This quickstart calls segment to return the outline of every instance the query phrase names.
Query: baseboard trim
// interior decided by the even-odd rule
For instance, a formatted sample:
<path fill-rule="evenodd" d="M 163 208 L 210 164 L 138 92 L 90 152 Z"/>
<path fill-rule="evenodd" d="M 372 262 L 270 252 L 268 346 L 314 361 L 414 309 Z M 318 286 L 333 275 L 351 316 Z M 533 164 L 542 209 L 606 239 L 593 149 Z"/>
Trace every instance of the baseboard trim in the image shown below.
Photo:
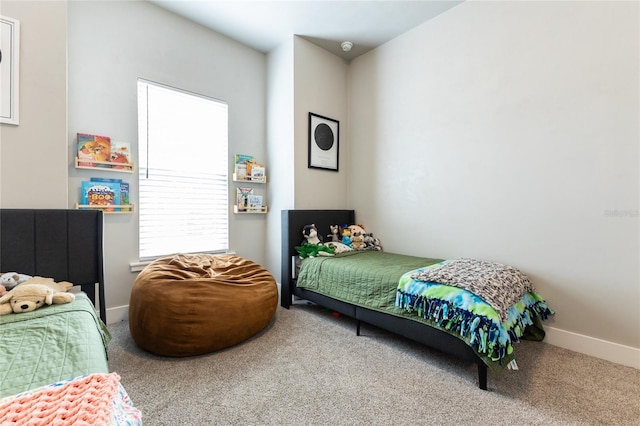
<path fill-rule="evenodd" d="M 124 305 L 116 307 L 106 309 L 107 325 L 119 322 L 128 320 L 129 305 Z"/>
<path fill-rule="evenodd" d="M 638 369 L 640 369 L 640 349 L 611 342 L 551 327 L 545 327 L 546 335 L 544 341 L 550 344 L 584 354 L 609 361 Z"/>

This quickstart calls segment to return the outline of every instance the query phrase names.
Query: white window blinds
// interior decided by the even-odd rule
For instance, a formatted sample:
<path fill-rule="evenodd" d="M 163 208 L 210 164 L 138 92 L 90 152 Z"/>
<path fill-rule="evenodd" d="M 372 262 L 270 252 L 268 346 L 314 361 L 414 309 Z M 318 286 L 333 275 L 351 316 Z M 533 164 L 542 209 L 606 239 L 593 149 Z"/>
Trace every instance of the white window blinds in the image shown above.
<path fill-rule="evenodd" d="M 139 79 L 138 84 L 139 155 L 139 256 L 142 261 L 173 253 L 222 252 L 228 250 L 228 110 L 227 103 Z"/>

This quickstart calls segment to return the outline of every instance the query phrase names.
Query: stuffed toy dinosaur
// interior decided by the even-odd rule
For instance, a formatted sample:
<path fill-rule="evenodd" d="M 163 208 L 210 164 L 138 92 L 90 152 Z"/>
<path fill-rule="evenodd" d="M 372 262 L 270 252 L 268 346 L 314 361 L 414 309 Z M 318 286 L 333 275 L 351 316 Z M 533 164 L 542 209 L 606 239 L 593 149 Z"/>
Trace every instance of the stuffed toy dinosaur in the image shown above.
<path fill-rule="evenodd" d="M 15 288 L 0 297 L 0 315 L 6 315 L 12 313 L 20 313 L 33 311 L 45 305 L 69 303 L 75 299 L 75 294 L 67 292 L 74 285 L 64 281 L 56 283 L 50 278 L 34 277 L 14 287 Z"/>
<path fill-rule="evenodd" d="M 334 250 L 331 247 L 321 244 L 305 243 L 300 246 L 296 246 L 295 249 L 299 254 L 299 257 L 303 259 L 308 257 L 325 256 L 331 256 L 335 254 Z"/>

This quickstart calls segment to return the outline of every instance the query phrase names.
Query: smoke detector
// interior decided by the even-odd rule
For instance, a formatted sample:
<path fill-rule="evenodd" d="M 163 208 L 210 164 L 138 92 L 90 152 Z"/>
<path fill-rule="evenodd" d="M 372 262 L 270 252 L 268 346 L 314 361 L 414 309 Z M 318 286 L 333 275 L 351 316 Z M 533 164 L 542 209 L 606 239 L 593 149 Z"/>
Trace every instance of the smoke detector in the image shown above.
<path fill-rule="evenodd" d="M 348 52 L 352 49 L 353 45 L 353 43 L 349 41 L 345 41 L 341 43 L 341 47 L 344 52 Z"/>

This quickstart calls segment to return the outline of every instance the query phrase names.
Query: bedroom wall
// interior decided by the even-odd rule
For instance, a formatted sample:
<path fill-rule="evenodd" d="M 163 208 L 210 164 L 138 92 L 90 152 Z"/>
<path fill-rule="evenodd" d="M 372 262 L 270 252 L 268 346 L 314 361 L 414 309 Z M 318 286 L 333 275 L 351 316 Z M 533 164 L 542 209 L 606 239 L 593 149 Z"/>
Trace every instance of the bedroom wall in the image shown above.
<path fill-rule="evenodd" d="M 351 173 L 351 199 L 358 221 L 371 227 L 388 251 L 445 258 L 474 257 L 511 264 L 530 274 L 537 289 L 557 312 L 549 323 L 548 342 L 640 368 L 639 179 L 639 11 L 637 2 L 466 2 L 352 62 L 350 70 L 349 109 L 352 170 L 366 168 L 370 173 Z"/>
<path fill-rule="evenodd" d="M 348 82 L 348 64 L 337 56 L 296 35 L 294 39 L 294 118 L 295 204 L 295 209 L 336 208 L 346 208 L 349 203 L 349 188 L 348 184 L 350 175 L 349 159 L 348 104 L 347 92 Z M 339 159 L 338 172 L 308 168 L 308 117 L 309 111 L 339 121 Z"/>
<path fill-rule="evenodd" d="M 0 208 L 67 208 L 67 181 L 68 163 L 66 145 L 67 126 L 66 79 L 66 43 L 67 3 L 63 1 L 51 2 L 11 1 L 1 0 L 0 5 L 0 14 L 21 21 L 19 77 L 19 125 L 0 124 Z"/>
<path fill-rule="evenodd" d="M 272 167 L 268 177 L 268 188 L 269 212 L 267 216 L 267 231 L 265 241 L 266 268 L 274 274 L 278 283 L 280 282 L 281 210 L 293 208 L 295 199 L 294 162 L 294 94 L 293 35 L 290 40 L 270 52 L 267 57 L 267 162 Z"/>
<path fill-rule="evenodd" d="M 166 11 L 148 2 L 134 1 L 115 2 L 98 1 L 94 2 L 70 2 L 68 31 L 69 53 L 69 127 L 66 136 L 66 149 L 71 157 L 77 132 L 109 135 L 115 140 L 132 142 L 134 157 L 137 161 L 137 93 L 136 82 L 139 77 L 226 101 L 229 106 L 229 150 L 231 174 L 234 153 L 251 154 L 258 159 L 266 159 L 265 128 L 266 56 L 261 53 Z M 137 215 L 105 216 L 106 301 L 111 320 L 126 317 L 130 290 L 137 274 L 130 272 L 129 264 L 138 260 L 138 230 Z M 247 258 L 263 264 L 266 221 L 263 215 L 233 215 L 230 203 L 230 249 Z M 132 186 L 132 203 L 137 204 L 137 175 L 105 173 L 75 169 L 70 167 L 68 205 L 73 205 L 78 199 L 80 182 L 91 176 L 114 177 L 130 179 Z M 178 149 L 188 149 L 188 141 L 176 141 Z M 234 199 L 235 187 L 230 181 L 230 199 Z"/>

